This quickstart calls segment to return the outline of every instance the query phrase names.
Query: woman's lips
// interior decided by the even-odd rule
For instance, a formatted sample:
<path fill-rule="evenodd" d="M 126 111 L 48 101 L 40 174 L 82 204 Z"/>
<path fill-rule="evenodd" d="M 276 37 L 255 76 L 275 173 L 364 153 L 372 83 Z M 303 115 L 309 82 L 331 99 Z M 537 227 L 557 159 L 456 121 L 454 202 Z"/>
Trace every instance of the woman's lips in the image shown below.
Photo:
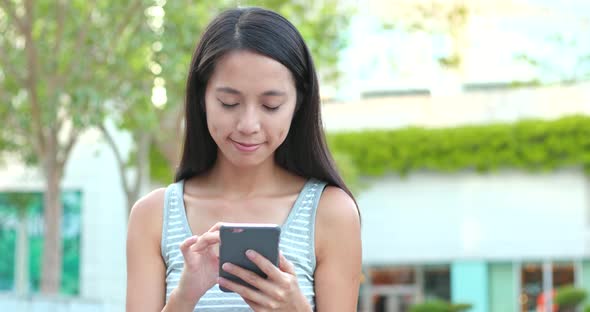
<path fill-rule="evenodd" d="M 258 149 L 261 145 L 261 144 L 242 143 L 237 141 L 231 140 L 234 145 L 239 151 L 246 152 L 252 152 Z"/>

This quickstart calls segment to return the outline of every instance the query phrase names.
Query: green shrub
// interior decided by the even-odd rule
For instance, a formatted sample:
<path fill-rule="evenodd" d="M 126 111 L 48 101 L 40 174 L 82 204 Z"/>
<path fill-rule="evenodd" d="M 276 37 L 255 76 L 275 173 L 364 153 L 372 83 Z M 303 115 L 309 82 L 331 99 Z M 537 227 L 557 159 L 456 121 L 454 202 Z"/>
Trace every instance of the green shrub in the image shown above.
<path fill-rule="evenodd" d="M 411 307 L 409 311 L 412 312 L 454 312 L 452 309 L 451 305 L 447 302 L 440 300 L 431 300 L 433 301 L 429 301 L 422 303 L 416 304 Z"/>
<path fill-rule="evenodd" d="M 586 299 L 587 295 L 586 291 L 583 289 L 568 285 L 569 286 L 564 286 L 557 289 L 555 297 L 555 303 L 561 308 L 569 308 L 576 307 Z"/>
<path fill-rule="evenodd" d="M 451 304 L 451 310 L 454 312 L 460 312 L 469 311 L 472 307 L 472 305 L 470 304 L 463 303 L 460 303 L 456 304 Z"/>
<path fill-rule="evenodd" d="M 541 120 L 525 120 L 514 123 L 453 127 L 455 128 L 430 129 L 414 127 L 392 130 L 369 130 L 331 133 L 327 136 L 332 153 L 344 153 L 349 155 L 352 162 L 363 176 L 377 176 L 389 173 L 396 173 L 402 176 L 414 171 L 425 170 L 444 172 L 454 172 L 462 170 L 475 170 L 479 172 L 487 172 L 502 168 L 510 168 L 531 171 L 547 171 L 564 167 L 583 167 L 586 173 L 590 175 L 590 116 L 575 115 L 551 121 Z"/>

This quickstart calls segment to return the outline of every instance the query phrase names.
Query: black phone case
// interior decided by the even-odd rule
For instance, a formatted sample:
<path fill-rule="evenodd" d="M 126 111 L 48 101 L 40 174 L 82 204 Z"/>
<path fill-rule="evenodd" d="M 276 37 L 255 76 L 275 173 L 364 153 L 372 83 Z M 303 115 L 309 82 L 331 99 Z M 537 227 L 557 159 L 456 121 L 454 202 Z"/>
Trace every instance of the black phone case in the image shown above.
<path fill-rule="evenodd" d="M 279 226 L 260 226 L 222 225 L 220 229 L 219 276 L 243 285 L 256 289 L 255 287 L 247 283 L 241 279 L 229 273 L 224 271 L 221 267 L 224 263 L 229 262 L 256 273 L 263 278 L 268 277 L 255 264 L 246 257 L 245 252 L 250 249 L 254 250 L 266 258 L 277 267 L 278 265 L 278 255 L 280 235 L 281 230 Z M 225 292 L 232 292 L 231 290 L 221 287 L 219 288 Z"/>

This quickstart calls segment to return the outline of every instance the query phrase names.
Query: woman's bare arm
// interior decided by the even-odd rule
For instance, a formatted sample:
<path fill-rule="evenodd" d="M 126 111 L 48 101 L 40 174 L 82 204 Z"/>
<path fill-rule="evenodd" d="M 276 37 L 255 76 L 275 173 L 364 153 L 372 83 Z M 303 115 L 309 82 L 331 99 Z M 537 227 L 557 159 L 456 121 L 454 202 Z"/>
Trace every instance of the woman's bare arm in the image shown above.
<path fill-rule="evenodd" d="M 166 267 L 161 255 L 161 237 L 165 189 L 157 189 L 138 201 L 133 207 L 129 218 L 127 240 L 127 289 L 126 312 L 132 312 L 157 311 L 192 312 L 200 297 L 204 291 L 212 286 L 207 284 L 203 289 L 192 287 L 182 288 L 181 285 L 172 291 L 169 300 L 165 303 L 166 289 L 165 277 Z M 221 224 L 216 224 L 210 231 L 202 236 L 205 240 L 199 241 L 196 236 L 186 239 L 182 244 L 181 249 L 186 259 L 186 254 L 196 255 L 194 250 L 201 246 L 215 245 L 219 239 L 218 229 Z M 196 283 L 187 283 L 191 286 Z M 215 264 L 215 270 L 219 264 Z"/>
<path fill-rule="evenodd" d="M 318 311 L 356 311 L 359 291 L 361 271 L 361 245 L 360 218 L 355 204 L 351 197 L 342 190 L 335 187 L 327 187 L 321 196 L 316 219 L 316 258 L 317 262 L 315 276 L 316 307 Z"/>
<path fill-rule="evenodd" d="M 160 247 L 164 198 L 165 189 L 158 189 L 145 196 L 134 205 L 129 216 L 127 238 L 127 287 L 126 308 L 127 312 L 151 311 L 158 312 L 162 311 L 165 303 L 165 265 L 161 255 Z"/>

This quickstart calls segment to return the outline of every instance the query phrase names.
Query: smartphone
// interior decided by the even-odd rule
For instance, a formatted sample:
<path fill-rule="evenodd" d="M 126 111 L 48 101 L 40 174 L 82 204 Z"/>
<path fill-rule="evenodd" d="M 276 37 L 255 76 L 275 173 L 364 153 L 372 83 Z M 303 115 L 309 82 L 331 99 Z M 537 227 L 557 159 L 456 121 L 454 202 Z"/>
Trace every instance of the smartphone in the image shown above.
<path fill-rule="evenodd" d="M 220 228 L 219 263 L 219 276 L 243 285 L 256 289 L 256 288 L 239 278 L 229 273 L 224 271 L 221 267 L 224 263 L 229 262 L 256 273 L 261 277 L 266 278 L 266 274 L 259 269 L 256 264 L 249 260 L 245 254 L 246 251 L 250 249 L 256 251 L 267 259 L 276 266 L 278 266 L 279 256 L 279 244 L 281 229 L 279 225 L 273 224 L 233 223 L 225 223 Z M 223 287 L 219 288 L 225 292 L 233 292 Z"/>

